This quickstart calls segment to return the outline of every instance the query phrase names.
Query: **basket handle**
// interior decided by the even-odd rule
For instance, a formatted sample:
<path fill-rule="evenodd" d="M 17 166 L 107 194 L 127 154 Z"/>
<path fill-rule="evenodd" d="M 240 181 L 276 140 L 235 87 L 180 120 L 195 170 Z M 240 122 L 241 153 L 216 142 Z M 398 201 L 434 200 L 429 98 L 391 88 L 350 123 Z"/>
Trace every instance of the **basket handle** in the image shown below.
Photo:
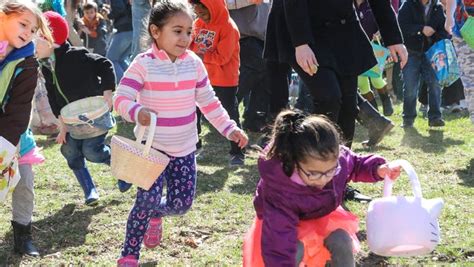
<path fill-rule="evenodd" d="M 143 156 L 146 157 L 149 155 L 153 141 L 154 136 L 156 128 L 156 124 L 157 118 L 155 113 L 151 112 L 150 113 L 150 124 L 147 138 L 143 152 Z M 138 133 L 136 141 L 137 144 L 141 144 L 142 141 L 145 133 L 146 126 L 140 125 L 138 122 Z"/>
<path fill-rule="evenodd" d="M 404 169 L 408 176 L 410 180 L 411 186 L 412 184 L 413 195 L 417 198 L 422 198 L 422 194 L 421 185 L 419 181 L 418 177 L 413 167 L 408 161 L 404 160 L 396 160 L 392 163 L 398 165 L 399 165 Z M 384 197 L 388 197 L 392 195 L 393 180 L 391 180 L 387 175 L 384 180 L 384 184 L 383 195 Z"/>

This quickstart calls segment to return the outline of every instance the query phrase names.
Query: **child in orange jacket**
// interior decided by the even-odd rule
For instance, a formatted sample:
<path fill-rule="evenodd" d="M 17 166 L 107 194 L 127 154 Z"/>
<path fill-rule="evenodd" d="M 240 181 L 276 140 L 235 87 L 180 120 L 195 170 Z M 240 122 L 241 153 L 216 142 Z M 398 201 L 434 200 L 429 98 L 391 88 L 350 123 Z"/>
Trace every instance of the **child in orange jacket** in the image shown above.
<path fill-rule="evenodd" d="M 192 41 L 189 48 L 201 57 L 208 72 L 210 82 L 223 106 L 229 114 L 231 119 L 237 122 L 237 124 L 240 128 L 238 105 L 236 95 L 238 88 L 240 57 L 240 48 L 239 43 L 240 35 L 236 24 L 231 18 L 223 0 L 189 0 L 193 7 L 198 18 L 194 22 L 194 29 Z M 235 166 L 244 164 L 245 155 L 240 147 L 234 142 L 231 141 L 230 160 L 230 165 Z"/>

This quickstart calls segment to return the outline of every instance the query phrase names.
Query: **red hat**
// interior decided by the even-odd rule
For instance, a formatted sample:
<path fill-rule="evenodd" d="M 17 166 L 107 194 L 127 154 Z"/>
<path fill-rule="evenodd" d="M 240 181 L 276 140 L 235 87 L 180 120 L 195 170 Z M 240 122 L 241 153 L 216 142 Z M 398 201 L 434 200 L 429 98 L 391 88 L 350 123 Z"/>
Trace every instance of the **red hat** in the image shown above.
<path fill-rule="evenodd" d="M 61 45 L 65 43 L 69 35 L 69 30 L 67 21 L 59 14 L 55 12 L 51 11 L 48 11 L 44 13 L 43 14 L 48 21 L 49 23 L 49 27 L 52 32 L 53 37 L 55 45 Z"/>

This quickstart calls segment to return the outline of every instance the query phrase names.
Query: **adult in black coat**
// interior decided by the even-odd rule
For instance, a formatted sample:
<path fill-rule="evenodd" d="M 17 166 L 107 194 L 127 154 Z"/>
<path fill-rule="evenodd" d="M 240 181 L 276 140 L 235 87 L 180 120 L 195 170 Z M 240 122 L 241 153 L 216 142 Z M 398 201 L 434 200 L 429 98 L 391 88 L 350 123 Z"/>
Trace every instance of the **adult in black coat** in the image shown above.
<path fill-rule="evenodd" d="M 314 113 L 328 116 L 333 121 L 339 125 L 349 146 L 354 134 L 355 120 L 358 114 L 357 101 L 357 76 L 377 64 L 369 40 L 359 24 L 352 0 L 274 0 L 271 9 L 267 29 L 264 56 L 269 60 L 289 63 L 308 87 L 314 99 Z M 370 4 L 380 29 L 383 40 L 390 50 L 393 60 L 398 62 L 399 58 L 403 67 L 406 62 L 407 54 L 397 22 L 396 17 L 389 0 L 370 0 Z"/>

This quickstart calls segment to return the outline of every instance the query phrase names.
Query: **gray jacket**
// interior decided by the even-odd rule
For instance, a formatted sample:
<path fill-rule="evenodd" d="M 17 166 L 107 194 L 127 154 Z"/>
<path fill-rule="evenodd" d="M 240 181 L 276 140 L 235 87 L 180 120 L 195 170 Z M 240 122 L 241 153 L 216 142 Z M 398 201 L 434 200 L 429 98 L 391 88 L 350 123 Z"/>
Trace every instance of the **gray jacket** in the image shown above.
<path fill-rule="evenodd" d="M 238 9 L 229 10 L 230 15 L 237 25 L 240 32 L 241 38 L 254 37 L 264 41 L 269 11 L 270 9 L 270 4 L 267 3 L 263 3 L 259 5 L 252 5 Z"/>

